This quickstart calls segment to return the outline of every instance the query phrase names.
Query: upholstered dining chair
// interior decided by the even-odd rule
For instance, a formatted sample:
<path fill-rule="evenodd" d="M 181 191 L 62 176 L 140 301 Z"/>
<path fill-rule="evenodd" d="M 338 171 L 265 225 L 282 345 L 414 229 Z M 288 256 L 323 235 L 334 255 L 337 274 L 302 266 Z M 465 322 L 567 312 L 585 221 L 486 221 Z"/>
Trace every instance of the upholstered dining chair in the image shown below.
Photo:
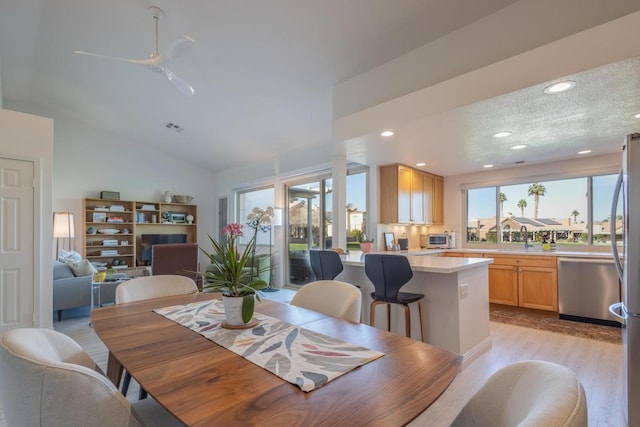
<path fill-rule="evenodd" d="M 189 242 L 189 243 L 156 244 L 152 246 L 152 263 L 151 267 L 152 275 L 182 275 L 192 278 L 197 281 L 200 277 L 194 273 L 198 271 L 198 243 Z"/>
<path fill-rule="evenodd" d="M 391 304 L 398 304 L 403 306 L 405 315 L 405 332 L 407 337 L 411 337 L 410 303 L 418 302 L 421 338 L 425 342 L 424 327 L 424 311 L 422 301 L 425 295 L 416 293 L 399 292 L 402 287 L 412 279 L 413 273 L 407 257 L 400 255 L 376 254 L 365 254 L 365 273 L 374 286 L 374 292 L 370 294 L 373 300 L 370 307 L 370 325 L 375 327 L 375 310 L 377 305 L 384 303 L 387 307 L 387 322 L 388 330 L 391 331 Z"/>
<path fill-rule="evenodd" d="M 528 426 L 545 426 L 586 427 L 588 419 L 584 388 L 570 369 L 561 365 L 544 361 L 521 361 L 507 366 L 494 373 L 464 407 L 452 424 L 453 427 Z"/>
<path fill-rule="evenodd" d="M 0 337 L 0 397 L 8 426 L 73 426 L 98 427 L 105 426 L 124 427 L 145 425 L 152 426 L 183 426 L 180 422 L 151 398 L 131 404 L 101 372 L 89 355 L 71 338 L 52 329 L 21 328 L 8 331 Z"/>
<path fill-rule="evenodd" d="M 357 323 L 360 322 L 362 298 L 360 289 L 351 284 L 339 281 L 331 280 L 322 280 L 309 283 L 301 287 L 297 292 L 291 301 L 291 305 L 307 308 L 313 310 L 335 317 Z"/>
<path fill-rule="evenodd" d="M 169 296 L 193 294 L 198 292 L 197 284 L 191 278 L 179 275 L 155 275 L 136 278 L 126 281 L 118 285 L 116 289 L 115 300 L 115 304 L 131 302 L 154 298 Z M 122 393 L 126 396 L 130 384 L 131 378 L 130 372 L 126 371 L 123 376 Z M 141 401 L 146 397 L 146 392 L 140 387 L 139 397 Z"/>
<path fill-rule="evenodd" d="M 342 260 L 340 259 L 340 255 L 336 252 L 332 250 L 310 250 L 309 252 L 310 264 L 317 281 L 324 280 L 333 280 L 336 276 L 342 272 L 343 268 Z"/>

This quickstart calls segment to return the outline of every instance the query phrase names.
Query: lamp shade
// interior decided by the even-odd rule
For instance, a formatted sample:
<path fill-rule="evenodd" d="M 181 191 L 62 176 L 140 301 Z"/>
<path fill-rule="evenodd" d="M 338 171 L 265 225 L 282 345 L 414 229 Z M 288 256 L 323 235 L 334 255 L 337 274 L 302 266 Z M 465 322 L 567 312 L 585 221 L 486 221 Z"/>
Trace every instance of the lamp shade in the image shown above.
<path fill-rule="evenodd" d="M 74 223 L 74 214 L 70 212 L 53 212 L 53 238 L 75 238 Z"/>

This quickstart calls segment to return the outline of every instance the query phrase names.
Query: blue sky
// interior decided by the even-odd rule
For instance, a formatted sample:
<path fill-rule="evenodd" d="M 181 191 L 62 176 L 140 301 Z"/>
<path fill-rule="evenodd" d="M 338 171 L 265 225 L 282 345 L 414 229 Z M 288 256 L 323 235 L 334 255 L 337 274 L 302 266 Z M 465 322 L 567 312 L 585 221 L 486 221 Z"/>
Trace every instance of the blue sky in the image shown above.
<path fill-rule="evenodd" d="M 587 178 L 578 178 L 561 180 L 541 182 L 547 190 L 545 196 L 539 197 L 539 218 L 553 218 L 560 219 L 570 217 L 573 211 L 577 210 L 580 214 L 577 218 L 578 222 L 587 221 L 588 206 L 587 191 Z M 616 175 L 606 175 L 593 177 L 593 200 L 594 220 L 600 221 L 610 216 L 610 208 Z M 503 215 L 508 215 L 509 211 L 516 216 L 521 216 L 521 210 L 517 206 L 519 200 L 524 199 L 527 205 L 523 212 L 525 217 L 534 217 L 534 197 L 527 194 L 530 183 L 525 184 L 501 186 L 500 190 L 508 197 L 503 206 Z M 495 187 L 469 190 L 469 206 L 468 219 L 495 217 L 495 192 Z"/>

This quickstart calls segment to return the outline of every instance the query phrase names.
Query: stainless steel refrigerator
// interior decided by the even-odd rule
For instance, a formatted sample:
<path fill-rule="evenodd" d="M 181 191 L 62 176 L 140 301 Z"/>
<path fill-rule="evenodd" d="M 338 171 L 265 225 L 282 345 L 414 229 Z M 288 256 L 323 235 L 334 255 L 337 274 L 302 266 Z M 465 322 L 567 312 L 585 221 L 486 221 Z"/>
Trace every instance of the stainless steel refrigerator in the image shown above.
<path fill-rule="evenodd" d="M 611 305 L 609 311 L 622 322 L 623 366 L 623 387 L 625 416 L 630 427 L 640 427 L 640 421 L 640 134 L 636 133 L 627 136 L 623 149 L 622 169 L 617 181 L 613 199 L 610 219 L 611 225 L 611 238 L 614 257 L 622 286 L 621 302 Z M 623 228 L 622 253 L 619 253 L 616 235 L 616 219 L 619 214 L 623 214 Z M 618 212 L 619 198 L 622 197 L 622 212 Z"/>

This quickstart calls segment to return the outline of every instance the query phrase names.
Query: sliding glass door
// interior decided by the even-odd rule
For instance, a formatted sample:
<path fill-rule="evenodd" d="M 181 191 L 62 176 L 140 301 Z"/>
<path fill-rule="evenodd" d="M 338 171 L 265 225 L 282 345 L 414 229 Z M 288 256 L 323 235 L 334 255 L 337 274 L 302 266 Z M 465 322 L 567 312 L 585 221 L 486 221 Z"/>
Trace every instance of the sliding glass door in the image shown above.
<path fill-rule="evenodd" d="M 293 184 L 287 187 L 288 223 L 288 228 L 287 240 L 289 257 L 289 282 L 294 285 L 302 285 L 315 280 L 309 262 L 309 249 L 331 248 L 331 178 L 319 178 Z"/>

